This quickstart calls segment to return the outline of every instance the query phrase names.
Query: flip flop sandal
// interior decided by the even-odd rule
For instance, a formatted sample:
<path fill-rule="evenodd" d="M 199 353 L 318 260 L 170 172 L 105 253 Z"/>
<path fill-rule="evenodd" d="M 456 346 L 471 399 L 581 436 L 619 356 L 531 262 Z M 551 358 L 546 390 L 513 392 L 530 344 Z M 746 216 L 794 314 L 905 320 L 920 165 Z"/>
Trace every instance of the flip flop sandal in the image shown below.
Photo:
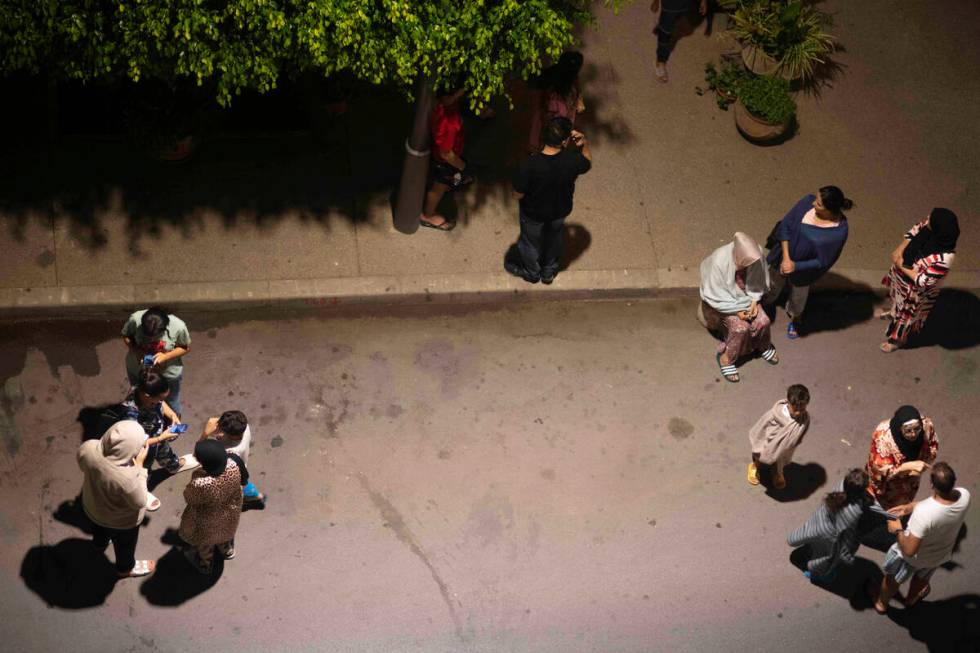
<path fill-rule="evenodd" d="M 887 311 L 882 309 L 878 313 L 877 317 L 881 320 L 889 320 L 893 319 L 893 315 L 891 311 Z"/>
<path fill-rule="evenodd" d="M 756 465 L 753 463 L 749 463 L 747 471 L 747 480 L 750 485 L 756 486 L 760 485 L 760 479 L 759 479 Z"/>
<path fill-rule="evenodd" d="M 175 474 L 195 469 L 201 465 L 192 454 L 179 457 L 180 465 L 176 470 L 170 473 Z"/>
<path fill-rule="evenodd" d="M 897 351 L 901 347 L 895 343 L 887 342 L 883 342 L 879 347 L 883 353 L 891 353 Z"/>
<path fill-rule="evenodd" d="M 420 226 L 437 230 L 447 232 L 451 231 L 456 227 L 456 222 L 454 221 L 445 220 L 444 222 L 438 225 L 428 222 L 424 219 L 420 219 Z"/>
<path fill-rule="evenodd" d="M 770 346 L 766 351 L 762 352 L 761 356 L 765 361 L 771 365 L 778 365 L 779 361 L 778 355 L 774 346 Z"/>
<path fill-rule="evenodd" d="M 907 600 L 905 604 L 907 608 L 911 608 L 923 600 L 928 596 L 931 591 L 931 585 L 927 585 L 917 596 L 910 600 Z"/>
<path fill-rule="evenodd" d="M 662 83 L 666 83 L 670 80 L 665 66 L 659 66 L 655 65 L 654 70 L 655 77 L 658 81 Z"/>
<path fill-rule="evenodd" d="M 738 369 L 736 366 L 730 364 L 728 365 L 722 365 L 720 361 L 721 353 L 716 353 L 716 360 L 719 366 L 721 373 L 726 380 L 731 383 L 738 383 L 740 380 Z"/>
<path fill-rule="evenodd" d="M 147 499 L 146 510 L 150 512 L 154 512 L 160 509 L 161 505 L 161 502 L 156 496 L 151 493 L 147 492 Z"/>
<path fill-rule="evenodd" d="M 150 575 L 155 569 L 155 561 L 149 560 L 138 560 L 134 565 L 133 569 L 126 573 L 117 573 L 120 578 L 140 577 Z"/>
<path fill-rule="evenodd" d="M 791 339 L 795 339 L 799 338 L 799 334 L 797 328 L 797 326 L 794 321 L 790 321 L 787 325 L 787 331 L 786 329 L 787 338 Z"/>

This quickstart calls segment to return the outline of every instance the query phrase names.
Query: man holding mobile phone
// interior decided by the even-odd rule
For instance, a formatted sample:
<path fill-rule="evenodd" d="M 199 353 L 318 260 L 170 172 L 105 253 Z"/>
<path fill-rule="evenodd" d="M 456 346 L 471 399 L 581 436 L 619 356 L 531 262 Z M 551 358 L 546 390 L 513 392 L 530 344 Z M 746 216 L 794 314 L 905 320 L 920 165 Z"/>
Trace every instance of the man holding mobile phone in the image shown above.
<path fill-rule="evenodd" d="M 591 169 L 591 154 L 588 142 L 583 133 L 573 129 L 568 118 L 556 117 L 547 122 L 542 132 L 543 148 L 524 161 L 516 172 L 513 182 L 514 195 L 520 202 L 520 235 L 517 246 L 521 261 L 505 260 L 504 269 L 530 283 L 552 283 L 558 271 L 562 253 L 564 220 L 571 213 L 576 178 Z"/>

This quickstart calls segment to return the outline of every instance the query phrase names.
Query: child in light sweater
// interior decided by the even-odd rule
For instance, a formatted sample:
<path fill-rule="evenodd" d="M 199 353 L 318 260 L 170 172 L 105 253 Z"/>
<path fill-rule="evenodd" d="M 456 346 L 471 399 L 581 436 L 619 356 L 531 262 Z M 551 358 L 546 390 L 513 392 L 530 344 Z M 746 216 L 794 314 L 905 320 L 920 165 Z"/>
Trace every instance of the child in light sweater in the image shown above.
<path fill-rule="evenodd" d="M 809 390 L 801 384 L 794 384 L 787 389 L 787 398 L 779 401 L 759 419 L 749 432 L 749 438 L 752 450 L 752 461 L 748 467 L 747 480 L 752 485 L 760 485 L 759 464 L 771 469 L 772 486 L 778 490 L 785 488 L 786 482 L 782 471 L 791 460 L 797 446 L 801 443 L 810 423 L 807 409 L 810 398 Z"/>

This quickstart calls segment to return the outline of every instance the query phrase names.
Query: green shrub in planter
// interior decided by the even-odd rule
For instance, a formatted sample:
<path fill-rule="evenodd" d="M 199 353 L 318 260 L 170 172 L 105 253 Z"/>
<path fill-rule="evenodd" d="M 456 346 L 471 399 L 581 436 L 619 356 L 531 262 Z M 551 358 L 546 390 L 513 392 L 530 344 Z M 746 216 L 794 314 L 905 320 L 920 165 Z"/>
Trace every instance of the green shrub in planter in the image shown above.
<path fill-rule="evenodd" d="M 750 113 L 761 120 L 773 124 L 783 124 L 789 122 L 795 114 L 796 106 L 790 94 L 789 82 L 781 77 L 768 76 L 749 77 L 741 81 L 737 87 L 737 94 L 738 98 Z"/>
<path fill-rule="evenodd" d="M 738 97 L 738 87 L 748 75 L 742 65 L 733 61 L 728 61 L 721 64 L 720 68 L 711 63 L 706 64 L 705 71 L 705 81 L 710 89 L 717 93 L 716 101 L 719 107 L 724 110 Z"/>

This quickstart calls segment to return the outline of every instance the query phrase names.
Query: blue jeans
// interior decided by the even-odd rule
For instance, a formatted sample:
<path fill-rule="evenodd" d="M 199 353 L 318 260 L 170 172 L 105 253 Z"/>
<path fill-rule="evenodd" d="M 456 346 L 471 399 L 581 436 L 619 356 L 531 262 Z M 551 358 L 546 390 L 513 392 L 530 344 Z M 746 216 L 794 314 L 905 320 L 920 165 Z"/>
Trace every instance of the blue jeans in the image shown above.
<path fill-rule="evenodd" d="M 529 219 L 522 213 L 520 219 L 520 235 L 517 246 L 525 270 L 532 277 L 553 277 L 557 274 L 562 254 L 564 218 L 543 222 L 537 222 Z"/>

